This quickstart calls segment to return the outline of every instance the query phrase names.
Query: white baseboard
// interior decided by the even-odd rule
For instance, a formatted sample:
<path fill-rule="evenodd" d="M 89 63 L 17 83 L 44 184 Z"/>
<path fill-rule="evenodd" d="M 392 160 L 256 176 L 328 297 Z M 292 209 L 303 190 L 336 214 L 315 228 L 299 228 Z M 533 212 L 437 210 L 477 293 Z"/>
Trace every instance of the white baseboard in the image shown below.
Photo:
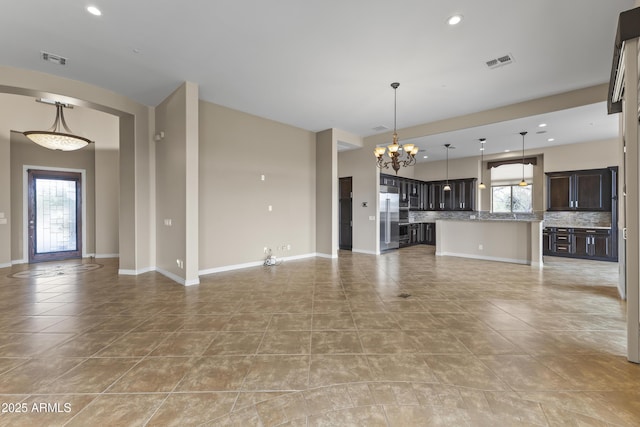
<path fill-rule="evenodd" d="M 13 261 L 12 263 L 6 263 L 0 264 L 0 268 L 7 268 L 12 266 L 13 265 Z"/>
<path fill-rule="evenodd" d="M 96 254 L 95 253 L 94 258 L 98 259 L 109 258 L 119 258 L 119 254 L 117 253 L 113 254 Z"/>
<path fill-rule="evenodd" d="M 148 267 L 141 269 L 137 270 L 125 269 L 120 269 L 118 270 L 118 274 L 123 275 L 138 275 L 143 274 L 149 272 L 156 271 L 156 267 Z"/>
<path fill-rule="evenodd" d="M 320 253 L 315 253 L 316 258 L 317 257 L 331 259 L 337 259 L 338 257 L 338 255 L 336 253 L 335 255 Z"/>
<path fill-rule="evenodd" d="M 205 275 L 242 269 L 260 266 L 264 266 L 264 261 L 258 261 L 252 262 L 245 263 L 212 268 L 208 269 L 200 270 L 198 275 Z M 303 259 L 317 257 L 317 256 L 321 258 L 322 254 L 313 253 L 305 254 L 286 257 L 278 257 L 277 260 L 287 261 Z"/>
<path fill-rule="evenodd" d="M 196 285 L 200 284 L 199 279 L 189 280 L 188 281 L 181 277 L 170 272 L 156 267 L 156 271 L 161 274 L 170 279 L 184 286 L 189 286 Z"/>
<path fill-rule="evenodd" d="M 19 259 L 21 260 L 12 260 L 10 265 L 12 265 L 23 264 L 28 263 L 28 260 L 24 259 Z"/>
<path fill-rule="evenodd" d="M 253 262 L 238 264 L 219 267 L 201 270 L 199 271 L 199 275 L 206 275 L 211 274 L 248 268 L 261 266 L 265 263 L 262 261 L 257 262 Z"/>
<path fill-rule="evenodd" d="M 352 252 L 357 253 L 372 255 L 377 255 L 381 254 L 379 252 L 371 251 L 367 250 L 355 249 L 352 248 Z"/>
<path fill-rule="evenodd" d="M 309 254 L 304 254 L 287 257 L 281 257 L 284 261 L 297 260 L 302 259 L 313 258 L 317 256 L 317 254 L 315 253 L 307 253 Z"/>
<path fill-rule="evenodd" d="M 436 252 L 436 256 L 447 256 L 464 258 L 475 259 L 490 261 L 502 262 L 520 264 L 527 265 L 531 265 L 531 261 L 522 259 L 515 259 L 495 257 L 475 255 L 475 254 L 450 253 L 446 252 Z"/>

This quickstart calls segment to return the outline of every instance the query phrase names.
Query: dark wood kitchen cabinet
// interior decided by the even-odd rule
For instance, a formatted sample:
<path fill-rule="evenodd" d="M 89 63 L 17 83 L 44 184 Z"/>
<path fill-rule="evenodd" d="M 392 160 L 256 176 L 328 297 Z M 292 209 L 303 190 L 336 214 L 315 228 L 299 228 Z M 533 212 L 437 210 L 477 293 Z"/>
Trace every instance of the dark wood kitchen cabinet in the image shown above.
<path fill-rule="evenodd" d="M 453 210 L 453 201 L 452 192 L 444 190 L 446 182 L 442 181 L 443 182 L 437 181 L 439 182 L 431 182 L 429 186 L 429 203 L 428 210 L 440 211 L 449 210 Z"/>
<path fill-rule="evenodd" d="M 583 257 L 593 259 L 607 259 L 611 258 L 611 234 L 610 230 L 590 229 L 574 229 L 574 254 L 579 257 Z"/>
<path fill-rule="evenodd" d="M 399 200 L 401 208 L 405 208 L 414 211 L 430 210 L 435 211 L 473 211 L 475 206 L 476 196 L 476 178 L 448 180 L 451 190 L 447 191 L 443 190 L 448 181 L 422 181 L 413 179 L 380 174 L 380 185 L 393 186 L 399 188 Z"/>
<path fill-rule="evenodd" d="M 469 211 L 473 210 L 475 205 L 476 179 L 465 179 L 463 180 L 456 180 L 452 185 L 452 190 L 454 191 L 453 198 L 454 196 L 453 208 L 454 210 Z"/>
<path fill-rule="evenodd" d="M 616 251 L 613 245 L 612 232 L 609 228 L 603 229 L 577 228 L 546 227 L 543 232 L 543 255 L 577 258 L 608 261 L 617 261 Z"/>
<path fill-rule="evenodd" d="M 427 210 L 444 211 L 470 211 L 474 209 L 475 203 L 475 187 L 476 179 L 457 179 L 455 180 L 449 180 L 448 183 L 451 189 L 448 191 L 443 190 L 448 181 L 437 181 L 429 183 L 429 201 Z"/>
<path fill-rule="evenodd" d="M 547 211 L 611 211 L 611 183 L 612 177 L 610 169 L 594 169 L 588 170 L 561 172 L 551 172 L 546 174 L 547 178 Z"/>
<path fill-rule="evenodd" d="M 423 223 L 424 237 L 424 244 L 429 245 L 435 245 L 436 243 L 436 224 L 434 223 Z"/>

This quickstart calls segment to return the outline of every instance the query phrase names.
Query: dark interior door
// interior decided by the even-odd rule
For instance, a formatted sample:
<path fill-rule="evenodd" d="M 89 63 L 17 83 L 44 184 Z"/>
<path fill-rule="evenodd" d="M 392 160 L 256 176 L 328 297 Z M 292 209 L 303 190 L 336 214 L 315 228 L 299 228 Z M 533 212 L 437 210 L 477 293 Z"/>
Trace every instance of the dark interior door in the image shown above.
<path fill-rule="evenodd" d="M 28 170 L 28 230 L 29 262 L 35 262 L 78 258 L 82 257 L 81 194 L 81 173 L 41 170 Z"/>
<path fill-rule="evenodd" d="M 351 250 L 352 248 L 352 177 L 339 178 L 339 215 L 340 219 L 339 234 L 339 248 L 345 250 Z"/>

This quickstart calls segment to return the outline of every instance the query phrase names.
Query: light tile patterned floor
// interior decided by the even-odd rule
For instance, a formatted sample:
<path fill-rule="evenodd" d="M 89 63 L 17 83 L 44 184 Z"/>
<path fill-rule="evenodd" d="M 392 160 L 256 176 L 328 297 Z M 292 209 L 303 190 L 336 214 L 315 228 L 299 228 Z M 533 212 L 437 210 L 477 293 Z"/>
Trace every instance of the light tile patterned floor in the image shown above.
<path fill-rule="evenodd" d="M 0 270 L 0 426 L 190 426 L 263 425 L 318 426 L 322 425 L 409 426 L 418 425 L 479 426 L 640 425 L 640 366 L 626 362 L 625 304 L 617 296 L 617 264 L 548 258 L 544 270 L 518 265 L 434 256 L 433 247 L 419 246 L 376 256 L 340 252 L 339 260 L 311 259 L 202 277 L 202 285 L 185 288 L 153 272 L 136 277 L 117 276 L 117 260 L 97 260 L 103 267 L 94 269 L 90 260 L 14 267 Z"/>

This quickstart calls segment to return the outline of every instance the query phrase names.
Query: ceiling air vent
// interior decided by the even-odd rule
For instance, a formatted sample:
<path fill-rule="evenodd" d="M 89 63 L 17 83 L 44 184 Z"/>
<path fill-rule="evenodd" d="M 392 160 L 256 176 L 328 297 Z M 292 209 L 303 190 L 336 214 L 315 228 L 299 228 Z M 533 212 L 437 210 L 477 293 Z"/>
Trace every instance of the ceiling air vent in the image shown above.
<path fill-rule="evenodd" d="M 46 52 L 42 51 L 44 52 L 41 52 L 41 57 L 44 61 L 51 62 L 58 65 L 66 65 L 67 60 L 68 59 L 61 56 Z"/>
<path fill-rule="evenodd" d="M 514 60 L 512 55 L 511 54 L 507 54 L 497 58 L 486 61 L 486 64 L 488 68 L 492 69 L 500 67 L 506 65 L 510 64 L 515 61 Z"/>
<path fill-rule="evenodd" d="M 381 125 L 373 128 L 374 131 L 379 132 L 390 129 L 387 126 Z"/>

